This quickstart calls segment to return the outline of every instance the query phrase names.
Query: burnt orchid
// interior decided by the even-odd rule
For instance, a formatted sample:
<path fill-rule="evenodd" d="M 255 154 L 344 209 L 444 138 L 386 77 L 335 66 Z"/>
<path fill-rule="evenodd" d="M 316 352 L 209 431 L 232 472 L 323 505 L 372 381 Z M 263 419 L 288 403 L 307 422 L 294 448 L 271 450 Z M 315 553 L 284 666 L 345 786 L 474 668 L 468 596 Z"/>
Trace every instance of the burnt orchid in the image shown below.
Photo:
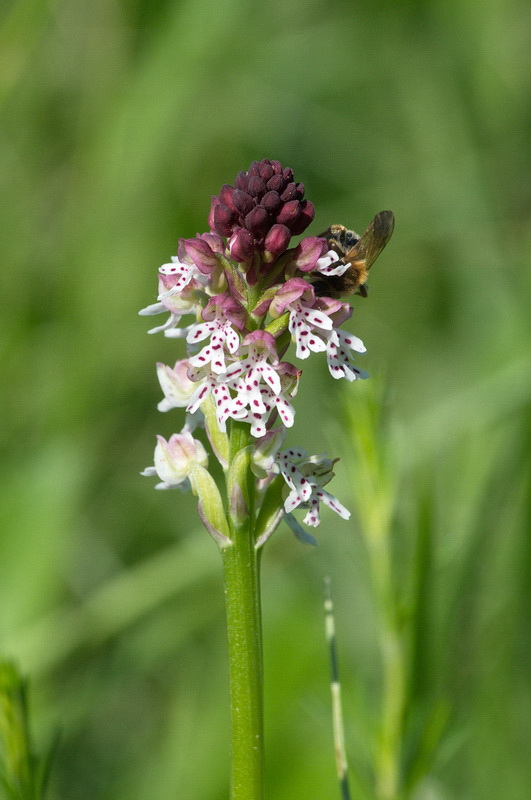
<path fill-rule="evenodd" d="M 162 412 L 183 406 L 187 412 L 184 434 L 203 424 L 218 459 L 225 468 L 229 465 L 223 454 L 228 442 L 220 449 L 220 433 L 229 436 L 227 423 L 238 422 L 249 426 L 249 432 L 257 447 L 264 436 L 281 426 L 275 440 L 279 456 L 284 430 L 294 425 L 295 411 L 292 401 L 297 391 L 302 369 L 284 358 L 292 339 L 296 345 L 295 360 L 304 360 L 314 353 L 326 353 L 331 376 L 352 381 L 367 375 L 352 363 L 352 356 L 366 351 L 362 341 L 339 327 L 351 316 L 352 306 L 337 299 L 317 295 L 311 281 L 323 275 L 340 275 L 348 268 L 322 237 L 309 236 L 290 249 L 291 236 L 302 233 L 314 219 L 314 205 L 304 198 L 304 184 L 295 182 L 292 170 L 266 158 L 238 174 L 233 186 L 225 185 L 213 199 L 209 216 L 210 232 L 179 241 L 178 255 L 159 269 L 159 295 L 156 303 L 139 312 L 144 315 L 168 313 L 167 322 L 148 331 L 186 340 L 187 356 L 171 367 L 158 363 L 157 373 L 164 396 L 158 407 Z M 323 486 L 322 477 L 311 471 L 320 459 L 306 459 L 305 477 L 300 470 L 279 469 L 282 460 L 271 459 L 270 474 L 257 483 L 256 499 L 262 499 L 265 484 L 279 473 L 287 485 L 283 511 L 290 514 L 298 507 L 311 509 L 304 519 L 305 525 L 319 525 L 318 504 L 321 500 L 346 520 L 350 513 L 321 488 L 308 495 L 307 485 Z M 158 459 L 144 474 L 157 474 L 161 480 L 158 489 L 182 485 L 180 477 L 183 467 L 178 453 L 177 479 L 173 483 Z M 172 461 L 170 448 L 164 464 Z M 208 420 L 215 420 L 215 432 Z M 327 481 L 334 475 L 329 469 Z"/>
<path fill-rule="evenodd" d="M 186 351 L 174 365 L 157 364 L 157 373 L 163 395 L 158 407 L 163 413 L 179 407 L 186 410 L 185 426 L 167 441 L 159 435 L 153 465 L 142 474 L 159 476 L 157 488 L 191 490 L 198 498 L 199 517 L 220 548 L 224 564 L 230 665 L 232 733 L 232 800 L 261 800 L 263 794 L 262 654 L 259 596 L 259 562 L 261 549 L 283 519 L 302 542 L 316 542 L 303 526 L 318 527 L 323 503 L 344 520 L 351 514 L 327 489 L 336 460 L 285 444 L 287 429 L 293 427 L 296 413 L 294 403 L 302 373 L 299 363 L 312 356 L 326 358 L 331 377 L 351 381 L 367 377 L 352 361 L 366 350 L 361 340 L 340 327 L 352 316 L 351 305 L 323 291 L 327 278 L 342 276 L 350 267 L 325 236 L 307 236 L 290 248 L 292 237 L 303 233 L 314 219 L 314 205 L 304 198 L 304 185 L 295 181 L 292 170 L 266 158 L 238 174 L 233 185 L 224 185 L 211 202 L 208 232 L 179 240 L 177 255 L 159 269 L 157 302 L 139 312 L 143 315 L 168 314 L 166 321 L 148 332 L 184 340 Z M 208 453 L 194 432 L 204 427 L 213 454 L 224 469 L 225 483 L 220 488 L 208 471 Z M 293 341 L 295 363 L 285 358 Z M 294 513 L 303 510 L 302 525 Z"/>

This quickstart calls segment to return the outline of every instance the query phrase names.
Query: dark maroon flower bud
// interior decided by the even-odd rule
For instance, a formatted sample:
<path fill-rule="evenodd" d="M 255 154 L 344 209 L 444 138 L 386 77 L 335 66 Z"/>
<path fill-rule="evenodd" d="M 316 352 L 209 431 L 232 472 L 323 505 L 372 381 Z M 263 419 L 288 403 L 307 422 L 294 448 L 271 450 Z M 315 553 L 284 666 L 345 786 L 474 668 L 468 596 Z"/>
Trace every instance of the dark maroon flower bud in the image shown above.
<path fill-rule="evenodd" d="M 218 202 L 214 209 L 214 213 L 213 218 L 214 222 L 213 229 L 222 236 L 230 236 L 232 229 L 232 225 L 234 218 L 233 212 L 226 206 Z"/>
<path fill-rule="evenodd" d="M 297 199 L 302 199 L 304 195 L 305 189 L 304 183 L 300 182 L 296 184 L 297 192 Z"/>
<path fill-rule="evenodd" d="M 219 199 L 221 203 L 229 208 L 229 209 L 234 210 L 233 199 L 233 195 L 235 191 L 234 187 L 226 184 L 222 186 L 219 195 Z"/>
<path fill-rule="evenodd" d="M 260 198 L 265 193 L 266 189 L 264 181 L 258 176 L 254 176 L 249 179 L 248 192 L 251 196 Z"/>
<path fill-rule="evenodd" d="M 279 192 L 283 191 L 285 184 L 284 180 L 281 174 L 276 174 L 267 182 L 266 187 L 267 189 Z"/>
<path fill-rule="evenodd" d="M 259 175 L 259 166 L 260 166 L 259 162 L 255 160 L 251 164 L 247 172 L 248 176 L 250 177 Z"/>
<path fill-rule="evenodd" d="M 261 206 L 256 206 L 250 213 L 246 215 L 244 222 L 245 226 L 253 235 L 255 239 L 262 239 L 269 227 L 271 223 L 269 216 L 265 208 Z"/>
<path fill-rule="evenodd" d="M 278 215 L 277 214 L 276 222 L 285 225 L 293 231 L 293 226 L 299 217 L 300 211 L 300 202 L 297 200 L 293 200 L 284 204 Z"/>
<path fill-rule="evenodd" d="M 247 193 L 243 191 L 236 189 L 233 194 L 232 198 L 234 207 L 240 214 L 244 216 L 249 213 L 254 206 L 255 202 L 253 198 Z"/>
<path fill-rule="evenodd" d="M 281 195 L 281 199 L 284 203 L 295 199 L 299 199 L 295 183 L 291 182 L 292 183 L 288 183 Z"/>
<path fill-rule="evenodd" d="M 286 183 L 293 181 L 293 170 L 290 168 L 285 168 L 282 173 L 284 179 Z"/>
<path fill-rule="evenodd" d="M 313 203 L 309 201 L 303 200 L 301 203 L 301 211 L 299 216 L 295 223 L 291 226 L 292 234 L 297 235 L 303 232 L 310 225 L 313 220 L 315 215 L 315 211 Z"/>
<path fill-rule="evenodd" d="M 260 204 L 262 206 L 274 217 L 282 205 L 282 201 L 277 191 L 268 191 L 263 197 Z"/>
<path fill-rule="evenodd" d="M 259 174 L 263 181 L 266 182 L 275 174 L 273 168 L 270 163 L 265 160 L 261 165 L 259 170 Z"/>
<path fill-rule="evenodd" d="M 240 171 L 237 176 L 234 183 L 235 187 L 243 191 L 247 191 L 248 183 L 248 179 L 247 175 L 245 171 Z"/>
<path fill-rule="evenodd" d="M 229 239 L 228 246 L 229 251 L 233 259 L 241 263 L 243 263 L 251 261 L 254 253 L 254 244 L 251 232 L 242 228 L 237 228 Z"/>
<path fill-rule="evenodd" d="M 264 243 L 264 249 L 269 252 L 278 256 L 287 249 L 292 235 L 290 230 L 285 225 L 279 224 L 274 224 L 267 234 Z"/>
<path fill-rule="evenodd" d="M 282 174 L 283 169 L 281 163 L 277 160 L 271 160 L 270 163 L 273 168 L 275 174 Z"/>

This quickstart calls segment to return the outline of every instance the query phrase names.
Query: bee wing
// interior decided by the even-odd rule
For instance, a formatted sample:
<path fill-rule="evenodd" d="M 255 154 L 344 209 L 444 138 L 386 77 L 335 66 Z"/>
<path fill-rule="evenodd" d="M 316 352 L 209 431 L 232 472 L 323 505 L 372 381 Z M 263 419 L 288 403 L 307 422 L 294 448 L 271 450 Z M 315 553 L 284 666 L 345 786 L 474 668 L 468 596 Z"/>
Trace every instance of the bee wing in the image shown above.
<path fill-rule="evenodd" d="M 348 260 L 352 262 L 363 261 L 367 270 L 369 269 L 382 251 L 392 235 L 394 228 L 394 214 L 390 211 L 381 211 L 376 215 L 353 248 L 348 252 L 347 256 Z"/>

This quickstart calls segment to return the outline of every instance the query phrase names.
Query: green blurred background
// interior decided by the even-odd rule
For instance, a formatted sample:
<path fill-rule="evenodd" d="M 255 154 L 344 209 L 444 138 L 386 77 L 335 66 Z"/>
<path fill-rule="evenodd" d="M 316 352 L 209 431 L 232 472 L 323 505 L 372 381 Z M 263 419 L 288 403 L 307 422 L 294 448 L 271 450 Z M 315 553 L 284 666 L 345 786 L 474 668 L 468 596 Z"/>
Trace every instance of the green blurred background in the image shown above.
<path fill-rule="evenodd" d="M 228 793 L 228 688 L 220 560 L 213 542 L 198 524 L 191 496 L 153 492 L 153 482 L 137 474 L 152 461 L 155 433 L 167 436 L 182 426 L 180 411 L 161 416 L 154 363 L 183 357 L 178 343 L 148 335 L 137 310 L 155 300 L 157 268 L 176 250 L 177 239 L 205 230 L 211 195 L 257 158 L 275 158 L 292 167 L 317 209 L 314 234 L 336 221 L 361 231 L 378 210 L 393 208 L 397 221 L 394 237 L 371 274 L 369 299 L 356 298 L 351 327 L 369 347 L 363 363 L 372 381 L 343 387 L 329 378 L 323 359 L 305 363 L 291 443 L 338 456 L 336 494 L 355 511 L 349 524 L 326 514 L 316 549 L 301 546 L 286 529 L 279 529 L 266 549 L 263 567 L 268 775 L 268 798 L 338 798 L 331 735 L 327 655 L 322 628 L 322 577 L 331 574 L 335 599 L 353 796 L 357 800 L 522 800 L 529 796 L 530 681 L 527 426 L 531 381 L 528 314 L 531 242 L 529 173 L 530 7 L 525 0 L 271 1 L 7 0 L 0 13 L 2 372 L 2 455 L 0 558 L 0 653 L 15 658 L 30 679 L 34 730 L 39 748 L 60 728 L 52 796 L 72 800 L 226 800 Z"/>

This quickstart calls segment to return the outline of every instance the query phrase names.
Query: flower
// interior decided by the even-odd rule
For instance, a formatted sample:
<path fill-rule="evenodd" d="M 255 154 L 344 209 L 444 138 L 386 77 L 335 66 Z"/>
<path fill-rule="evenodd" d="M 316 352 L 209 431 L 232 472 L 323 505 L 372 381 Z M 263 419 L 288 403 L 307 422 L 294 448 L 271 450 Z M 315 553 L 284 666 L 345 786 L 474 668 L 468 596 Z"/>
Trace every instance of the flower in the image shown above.
<path fill-rule="evenodd" d="M 247 356 L 235 362 L 228 368 L 223 381 L 235 392 L 235 396 L 231 401 L 226 394 L 223 400 L 222 418 L 231 418 L 251 423 L 251 434 L 258 438 L 266 434 L 266 420 L 272 410 L 276 406 L 285 425 L 289 427 L 293 424 L 294 410 L 283 393 L 294 389 L 300 374 L 295 367 L 287 362 L 279 362 L 274 336 L 264 331 L 254 331 L 243 340 L 242 347 L 248 350 Z"/>
<path fill-rule="evenodd" d="M 276 460 L 278 467 L 288 486 L 291 490 L 284 504 L 285 513 L 290 513 L 298 507 L 309 508 L 308 512 L 304 518 L 304 523 L 312 527 L 317 527 L 320 522 L 320 503 L 323 502 L 344 519 L 350 519 L 350 512 L 332 494 L 321 488 L 331 480 L 334 474 L 332 470 L 337 459 L 331 460 L 324 456 L 308 456 L 306 451 L 302 449 L 291 448 L 278 454 Z"/>
<path fill-rule="evenodd" d="M 250 423 L 250 433 L 258 439 L 267 434 L 266 424 L 271 417 L 272 412 L 276 410 L 286 428 L 291 427 L 294 422 L 295 411 L 288 399 L 296 394 L 301 371 L 288 362 L 279 362 L 278 367 L 279 387 L 274 389 L 269 385 L 261 384 L 253 373 L 253 367 L 249 371 L 246 378 L 240 378 L 228 384 L 236 391 L 236 397 L 232 400 L 227 416 L 242 421 Z"/>
<path fill-rule="evenodd" d="M 190 358 L 190 365 L 200 367 L 210 363 L 212 371 L 217 374 L 222 374 L 226 372 L 226 367 L 224 354 L 225 346 L 229 353 L 235 354 L 239 347 L 240 339 L 233 325 L 239 329 L 243 328 L 245 315 L 245 311 L 237 300 L 233 299 L 229 294 L 221 294 L 212 298 L 202 313 L 202 318 L 207 321 L 192 326 L 187 335 L 187 340 L 190 344 L 194 344 L 205 339 L 210 335 L 210 342 L 196 355 Z"/>
<path fill-rule="evenodd" d="M 208 463 L 208 456 L 201 442 L 195 440 L 189 432 L 178 434 L 173 434 L 167 442 L 162 436 L 157 436 L 157 443 L 154 456 L 154 467 L 148 467 L 140 474 L 147 476 L 157 475 L 162 480 L 155 488 L 160 489 L 168 489 L 176 487 L 193 477 L 193 472 L 199 467 L 205 468 Z"/>
<path fill-rule="evenodd" d="M 350 360 L 351 352 L 364 353 L 366 349 L 362 341 L 358 337 L 334 327 L 331 331 L 322 333 L 327 342 L 327 360 L 330 373 L 334 379 L 339 379 L 343 377 L 350 381 L 367 378 L 368 374 L 353 365 Z"/>
<path fill-rule="evenodd" d="M 181 433 L 172 435 L 168 441 L 158 436 L 154 465 L 142 474 L 160 476 L 159 488 L 209 487 L 207 493 L 213 496 L 212 481 L 205 476 L 206 451 L 191 433 L 203 424 L 214 452 L 227 475 L 231 475 L 231 462 L 244 452 L 258 499 L 251 500 L 260 518 L 260 497 L 266 506 L 258 546 L 269 537 L 283 514 L 299 539 L 310 541 L 292 515 L 298 507 L 306 509 L 305 525 L 318 526 L 321 502 L 347 520 L 350 512 L 323 487 L 332 479 L 334 460 L 308 454 L 301 447 L 280 451 L 287 430 L 293 427 L 296 415 L 293 403 L 303 373 L 286 355 L 293 340 L 295 358 L 306 362 L 315 353 L 325 353 L 331 377 L 351 382 L 368 376 L 352 362 L 354 357 L 366 351 L 361 339 L 340 327 L 353 315 L 349 302 L 322 295 L 320 276 L 341 276 L 349 267 L 324 236 L 306 236 L 290 249 L 291 237 L 304 232 L 314 217 L 314 205 L 304 198 L 304 185 L 296 181 L 292 170 L 275 160 L 263 159 L 237 174 L 233 185 L 226 184 L 212 199 L 208 221 L 211 231 L 179 239 L 176 255 L 159 268 L 157 301 L 140 311 L 142 315 L 168 314 L 166 321 L 148 332 L 161 332 L 168 338 L 184 340 L 186 351 L 173 367 L 158 362 L 156 371 L 164 396 L 157 406 L 161 412 L 184 407 L 188 416 Z M 221 498 L 211 507 L 203 496 L 200 505 L 203 521 L 226 537 Z M 229 508 L 245 514 L 247 485 L 231 484 Z M 244 430 L 248 424 L 248 435 L 233 437 L 233 431 Z M 250 467 L 248 460 L 250 447 L 256 452 Z M 247 441 L 238 452 L 233 445 Z M 192 315 L 187 324 L 180 322 L 186 315 Z M 287 484 L 287 498 L 280 500 Z"/>
<path fill-rule="evenodd" d="M 316 300 L 313 287 L 301 278 L 294 278 L 287 281 L 277 294 L 272 304 L 271 314 L 280 314 L 286 310 L 290 311 L 289 330 L 297 344 L 296 357 L 303 359 L 308 358 L 312 352 L 326 351 L 326 345 L 319 334 L 332 329 L 333 323 L 329 316 L 317 307 Z"/>
<path fill-rule="evenodd" d="M 272 316 L 280 316 L 284 311 L 289 311 L 289 330 L 296 343 L 296 357 L 303 359 L 308 358 L 312 352 L 327 352 L 327 358 L 330 374 L 337 379 L 344 377 L 350 381 L 368 377 L 364 371 L 354 367 L 350 360 L 352 352 L 364 353 L 366 349 L 361 339 L 335 326 L 350 316 L 351 310 L 350 306 L 332 298 L 315 298 L 314 288 L 301 278 L 290 279 L 279 289 L 271 303 L 270 312 Z"/>
<path fill-rule="evenodd" d="M 157 363 L 157 374 L 164 396 L 164 400 L 160 401 L 157 407 L 159 411 L 166 412 L 173 408 L 187 407 L 197 389 L 197 384 L 190 380 L 188 376 L 188 371 L 190 367 L 190 361 L 187 359 L 180 359 L 173 368 L 161 363 Z"/>
<path fill-rule="evenodd" d="M 306 273 L 318 270 L 319 266 L 325 259 L 321 258 L 322 254 L 326 248 L 326 243 L 323 238 L 310 236 L 304 238 L 292 252 L 290 262 L 299 270 Z M 334 257 L 337 254 L 333 253 Z"/>
<path fill-rule="evenodd" d="M 245 338 L 242 343 L 242 351 L 247 350 L 247 356 L 233 363 L 226 373 L 227 380 L 233 380 L 241 376 L 245 383 L 245 388 L 250 392 L 255 391 L 262 378 L 276 394 L 280 391 L 280 379 L 275 368 L 279 363 L 275 340 L 271 334 L 264 331 L 254 331 Z M 268 364 L 268 360 L 272 360 L 272 364 Z"/>
<path fill-rule="evenodd" d="M 163 331 L 166 336 L 176 336 L 176 327 L 184 315 L 194 313 L 197 305 L 194 282 L 190 281 L 185 290 L 178 292 L 173 290 L 179 281 L 179 277 L 159 275 L 159 301 L 140 310 L 139 315 L 144 316 L 155 315 L 169 311 L 170 315 L 167 321 L 162 325 L 151 329 L 147 332 L 151 334 Z M 180 336 L 187 334 L 179 331 Z"/>

